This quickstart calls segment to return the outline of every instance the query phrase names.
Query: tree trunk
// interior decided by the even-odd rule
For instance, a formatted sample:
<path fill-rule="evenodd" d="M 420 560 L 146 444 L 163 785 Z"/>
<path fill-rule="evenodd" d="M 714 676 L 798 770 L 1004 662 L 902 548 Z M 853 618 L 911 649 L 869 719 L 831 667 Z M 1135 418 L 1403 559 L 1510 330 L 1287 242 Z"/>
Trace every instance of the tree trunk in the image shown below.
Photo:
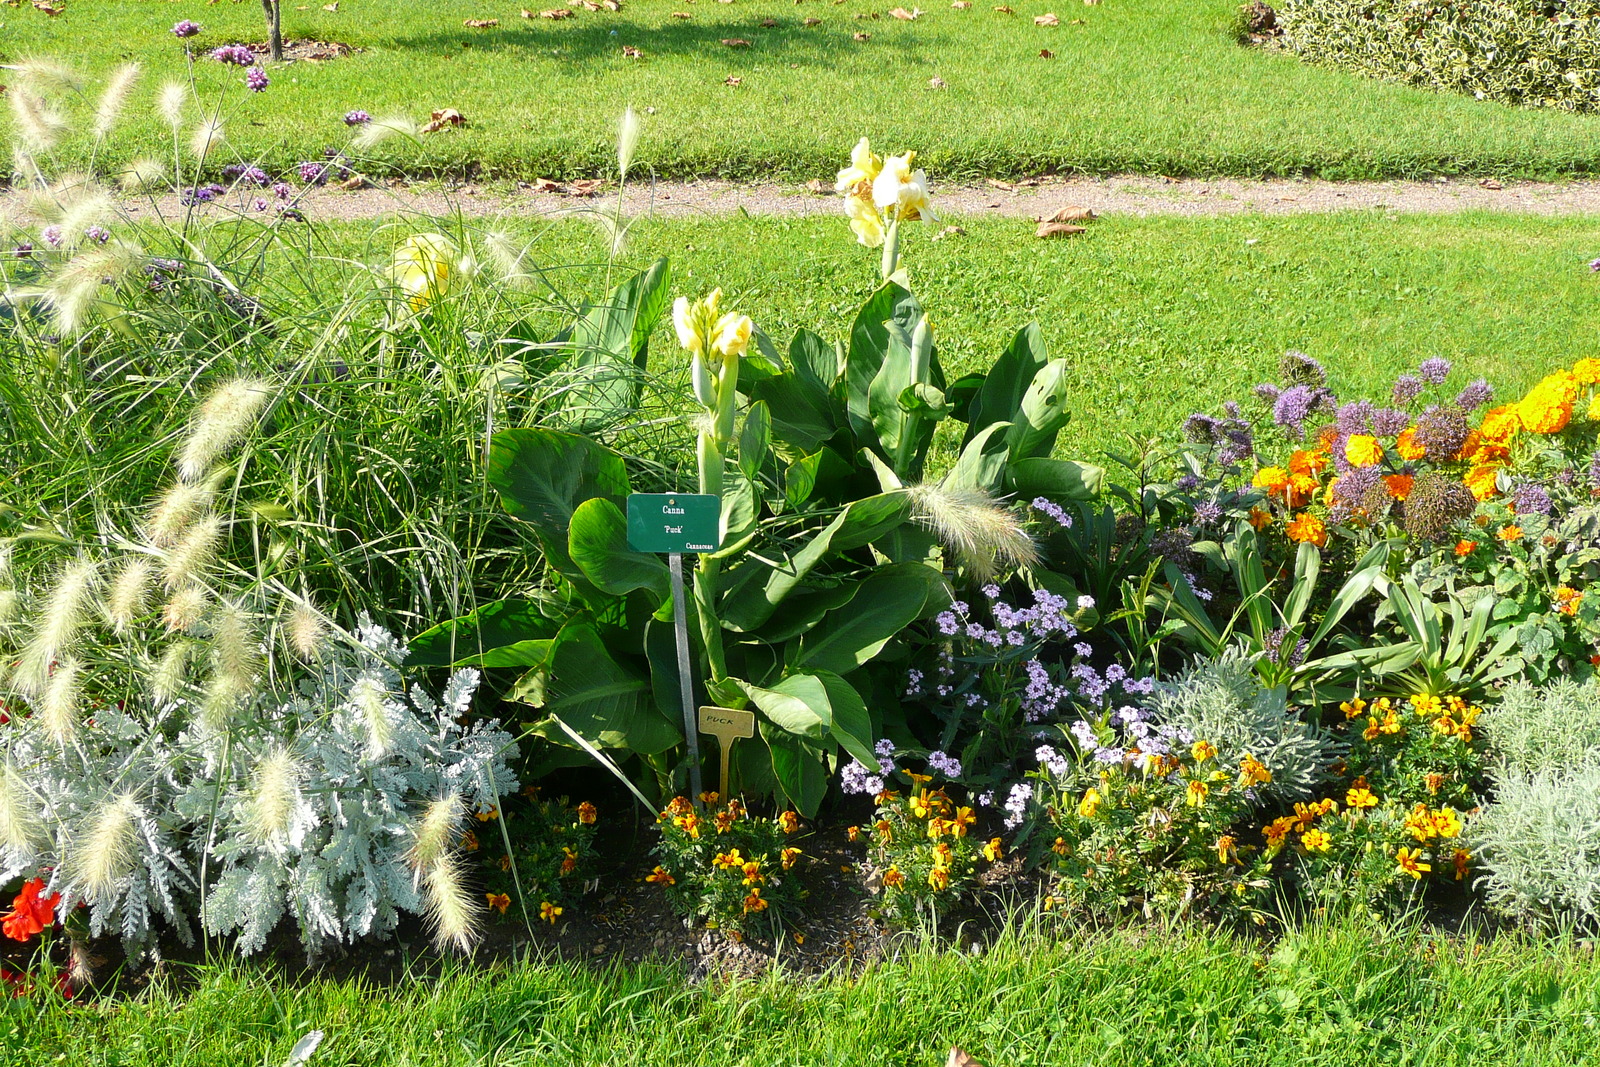
<path fill-rule="evenodd" d="M 268 28 L 269 52 L 271 61 L 281 63 L 283 59 L 283 47 L 281 27 L 281 11 L 280 0 L 262 0 Z"/>

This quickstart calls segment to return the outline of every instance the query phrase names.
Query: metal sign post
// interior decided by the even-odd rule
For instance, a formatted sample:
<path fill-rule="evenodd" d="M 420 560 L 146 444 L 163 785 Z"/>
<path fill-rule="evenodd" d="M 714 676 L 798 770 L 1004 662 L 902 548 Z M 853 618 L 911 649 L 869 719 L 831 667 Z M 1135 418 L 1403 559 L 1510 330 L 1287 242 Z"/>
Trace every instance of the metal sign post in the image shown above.
<path fill-rule="evenodd" d="M 703 791 L 690 657 L 682 559 L 684 553 L 716 552 L 720 539 L 720 500 L 717 496 L 701 494 L 631 494 L 627 500 L 628 547 L 637 552 L 668 553 L 682 711 L 689 759 L 690 792 L 696 802 Z"/>

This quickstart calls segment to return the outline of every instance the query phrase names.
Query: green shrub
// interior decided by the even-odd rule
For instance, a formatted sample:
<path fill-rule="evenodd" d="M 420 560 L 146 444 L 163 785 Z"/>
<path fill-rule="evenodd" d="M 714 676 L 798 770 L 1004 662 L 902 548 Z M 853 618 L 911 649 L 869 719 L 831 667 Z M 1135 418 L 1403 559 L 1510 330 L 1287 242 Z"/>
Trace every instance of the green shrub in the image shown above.
<path fill-rule="evenodd" d="M 1525 106 L 1592 112 L 1600 102 L 1600 4 L 1593 0 L 1542 0 L 1532 4 L 1503 0 L 1286 0 L 1278 10 L 1278 20 L 1293 51 L 1310 61 L 1341 66 L 1370 76 Z"/>
<path fill-rule="evenodd" d="M 1470 841 L 1485 875 L 1477 881 L 1492 908 L 1508 916 L 1541 925 L 1593 927 L 1600 919 L 1600 763 L 1590 762 L 1572 771 L 1544 770 L 1531 773 L 1512 772 L 1497 782 L 1496 797 L 1470 825 Z"/>
<path fill-rule="evenodd" d="M 1583 683 L 1565 679 L 1538 688 L 1521 681 L 1507 688 L 1500 703 L 1484 711 L 1479 724 L 1494 758 L 1506 774 L 1532 775 L 1542 771 L 1558 771 L 1600 759 L 1600 687 L 1592 679 Z"/>

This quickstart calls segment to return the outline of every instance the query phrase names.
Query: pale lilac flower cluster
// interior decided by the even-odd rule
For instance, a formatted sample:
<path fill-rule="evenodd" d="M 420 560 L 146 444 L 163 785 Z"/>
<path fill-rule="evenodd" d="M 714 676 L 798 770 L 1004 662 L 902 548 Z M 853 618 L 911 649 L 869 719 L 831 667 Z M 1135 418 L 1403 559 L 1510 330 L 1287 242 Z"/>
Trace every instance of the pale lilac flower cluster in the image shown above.
<path fill-rule="evenodd" d="M 243 67 L 249 67 L 255 65 L 255 57 L 253 52 L 248 46 L 240 44 L 220 46 L 211 53 L 211 58 L 222 63 L 237 65 Z"/>
<path fill-rule="evenodd" d="M 352 127 L 365 125 L 371 122 L 371 115 L 364 110 L 356 109 L 348 112 L 344 115 L 343 120 L 346 125 Z"/>
<path fill-rule="evenodd" d="M 935 750 L 927 755 L 927 764 L 929 769 L 950 779 L 959 779 L 962 773 L 962 765 L 960 760 L 941 751 Z"/>
<path fill-rule="evenodd" d="M 887 739 L 881 739 L 874 744 L 874 751 L 878 758 L 876 768 L 870 768 L 853 758 L 841 771 L 841 791 L 850 794 L 864 794 L 876 796 L 886 789 L 886 777 L 894 772 L 895 764 L 892 757 L 894 750 L 893 742 Z"/>
<path fill-rule="evenodd" d="M 41 232 L 41 236 L 45 243 L 49 245 L 53 248 L 59 248 L 63 241 L 63 236 L 62 227 L 58 225 L 48 225 Z"/>
<path fill-rule="evenodd" d="M 109 230 L 97 225 L 86 227 L 84 234 L 84 238 L 88 241 L 99 244 L 104 244 L 109 241 L 111 234 Z"/>
<path fill-rule="evenodd" d="M 201 25 L 188 19 L 182 19 L 172 27 L 171 33 L 180 39 L 184 39 L 198 35 L 201 31 Z"/>
<path fill-rule="evenodd" d="M 1549 515 L 1553 507 L 1553 502 L 1547 491 L 1538 485 L 1531 483 L 1523 483 L 1515 488 L 1511 495 L 1511 507 L 1516 514 L 1528 514 Z"/>
<path fill-rule="evenodd" d="M 1487 403 L 1493 398 L 1493 388 L 1484 378 L 1479 378 L 1468 384 L 1456 397 L 1455 403 L 1465 411 L 1470 412 Z"/>
<path fill-rule="evenodd" d="M 1079 633 L 1070 619 L 1073 609 L 1067 598 L 1041 589 L 1031 591 L 1034 602 L 1031 607 L 1015 607 L 1000 599 L 1001 588 L 991 583 L 982 590 L 990 601 L 990 614 L 995 625 L 992 629 L 972 619 L 970 606 L 959 600 L 935 617 L 934 624 L 941 634 L 948 637 L 961 637 L 986 645 L 991 649 L 1018 648 L 1028 643 L 1053 639 L 1069 640 Z"/>
<path fill-rule="evenodd" d="M 1424 387 L 1424 382 L 1417 376 L 1410 374 L 1402 374 L 1397 378 L 1392 391 L 1392 398 L 1394 403 L 1401 406 L 1408 406 L 1420 395 Z"/>
<path fill-rule="evenodd" d="M 1422 380 L 1431 384 L 1442 384 L 1446 379 L 1452 367 L 1451 362 L 1443 357 L 1432 357 L 1420 363 L 1417 373 Z"/>
<path fill-rule="evenodd" d="M 1070 762 L 1054 748 L 1048 745 L 1039 745 L 1035 751 L 1035 758 L 1037 762 L 1051 773 L 1059 778 L 1064 778 L 1070 773 Z"/>
<path fill-rule="evenodd" d="M 1072 526 L 1072 519 L 1061 506 L 1040 495 L 1030 502 L 1030 507 L 1051 519 L 1061 528 L 1067 528 Z"/>
<path fill-rule="evenodd" d="M 263 187 L 271 183 L 272 179 L 267 173 L 258 166 L 242 164 L 231 164 L 223 168 L 223 176 L 230 180 L 235 180 L 243 184 L 255 187 Z"/>
<path fill-rule="evenodd" d="M 245 82 L 246 86 L 250 91 L 259 93 L 265 91 L 270 84 L 270 80 L 264 70 L 258 66 L 252 66 L 246 71 Z"/>
<path fill-rule="evenodd" d="M 1027 783 L 1017 783 L 1011 787 L 1004 806 L 1007 813 L 1004 822 L 1007 829 L 1015 829 L 1020 826 L 1025 816 L 1028 804 L 1033 799 L 1033 787 Z"/>
<path fill-rule="evenodd" d="M 216 183 L 211 183 L 206 185 L 194 187 L 180 191 L 180 205 L 187 206 L 210 202 L 226 193 L 226 187 Z"/>

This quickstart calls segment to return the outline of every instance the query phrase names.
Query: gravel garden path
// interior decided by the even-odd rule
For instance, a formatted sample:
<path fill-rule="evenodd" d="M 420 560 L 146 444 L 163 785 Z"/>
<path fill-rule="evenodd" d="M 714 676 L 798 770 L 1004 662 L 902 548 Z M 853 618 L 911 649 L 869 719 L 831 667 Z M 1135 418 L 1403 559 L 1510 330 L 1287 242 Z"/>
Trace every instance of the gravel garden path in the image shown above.
<path fill-rule="evenodd" d="M 1215 216 L 1246 213 L 1297 214 L 1353 210 L 1384 210 L 1395 213 L 1445 213 L 1487 211 L 1551 215 L 1600 214 L 1600 181 L 1525 183 L 1469 179 L 1340 183 L 1314 180 L 1171 179 L 1127 176 L 1104 178 L 1043 178 L 1014 183 L 934 186 L 935 205 L 951 216 L 1042 217 L 1070 207 L 1127 215 Z M 311 191 L 300 202 L 308 217 L 328 221 L 378 217 L 399 211 L 441 215 L 458 210 L 468 215 L 549 215 L 614 205 L 615 190 L 595 183 L 520 183 L 515 189 L 495 185 L 411 186 L 398 181 L 358 189 L 328 188 Z M 735 214 L 803 216 L 842 210 L 830 187 L 756 185 L 706 181 L 689 183 L 630 184 L 624 200 L 626 213 L 674 217 Z M 182 212 L 174 199 L 159 205 L 164 214 Z"/>

